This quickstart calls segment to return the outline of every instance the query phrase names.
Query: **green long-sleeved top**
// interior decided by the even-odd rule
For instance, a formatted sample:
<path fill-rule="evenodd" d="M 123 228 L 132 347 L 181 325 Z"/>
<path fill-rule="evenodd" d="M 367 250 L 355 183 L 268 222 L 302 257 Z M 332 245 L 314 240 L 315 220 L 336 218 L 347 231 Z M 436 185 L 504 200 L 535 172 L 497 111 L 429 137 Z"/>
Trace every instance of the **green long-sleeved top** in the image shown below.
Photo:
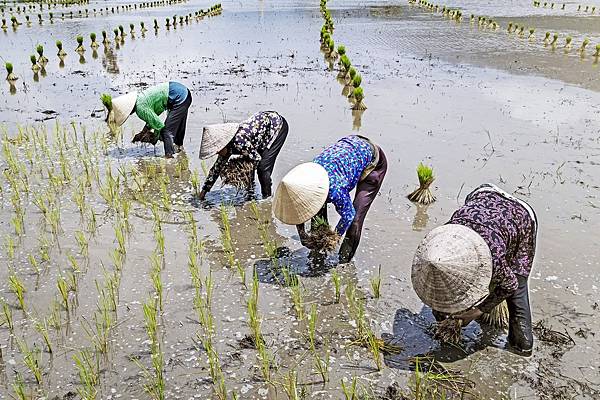
<path fill-rule="evenodd" d="M 188 88 L 177 82 L 166 82 L 161 84 L 151 87 L 138 93 L 135 106 L 136 114 L 139 118 L 145 122 L 148 127 L 153 129 L 155 132 L 159 132 L 164 128 L 164 124 L 159 117 L 167 108 L 170 101 L 173 107 L 184 102 L 188 95 Z"/>

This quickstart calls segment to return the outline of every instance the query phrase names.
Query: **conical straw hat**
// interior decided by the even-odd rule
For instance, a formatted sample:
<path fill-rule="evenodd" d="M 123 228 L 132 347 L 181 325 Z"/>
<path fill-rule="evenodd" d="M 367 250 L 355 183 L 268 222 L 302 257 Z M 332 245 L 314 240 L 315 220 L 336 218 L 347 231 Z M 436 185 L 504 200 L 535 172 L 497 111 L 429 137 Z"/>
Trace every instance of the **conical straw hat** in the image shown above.
<path fill-rule="evenodd" d="M 326 202 L 329 190 L 329 179 L 327 171 L 320 165 L 312 162 L 308 162 L 297 166 L 286 174 L 278 186 L 274 197 L 272 206 L 275 216 L 281 221 L 286 224 L 295 225 L 303 223 L 307 221 L 317 214 Z"/>
<path fill-rule="evenodd" d="M 490 249 L 481 236 L 471 229 L 465 226 L 456 224 L 448 224 L 433 229 L 423 240 L 417 250 L 413 260 L 411 277 L 414 290 L 422 301 L 436 311 L 452 314 L 466 310 L 474 306 L 489 294 L 489 286 L 492 275 L 492 259 Z"/>
<path fill-rule="evenodd" d="M 225 123 L 221 124 L 216 124 L 204 126 L 200 149 L 199 159 L 205 159 L 214 155 L 224 148 L 235 136 L 239 127 L 239 123 Z"/>
<path fill-rule="evenodd" d="M 136 103 L 137 97 L 137 92 L 131 92 L 113 99 L 112 100 L 112 116 L 109 116 L 109 121 L 111 121 L 117 126 L 121 126 L 127 119 L 131 113 Z"/>

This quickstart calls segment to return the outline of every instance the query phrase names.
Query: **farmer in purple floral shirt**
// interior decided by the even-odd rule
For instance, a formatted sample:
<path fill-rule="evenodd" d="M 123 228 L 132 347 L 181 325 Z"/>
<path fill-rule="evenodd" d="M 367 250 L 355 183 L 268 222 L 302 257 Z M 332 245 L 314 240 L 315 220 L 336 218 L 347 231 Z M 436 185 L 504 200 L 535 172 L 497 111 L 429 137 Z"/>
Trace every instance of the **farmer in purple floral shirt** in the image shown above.
<path fill-rule="evenodd" d="M 537 220 L 533 209 L 525 202 L 512 196 L 493 185 L 486 184 L 481 186 L 467 196 L 465 204 L 454 213 L 448 223 L 431 231 L 422 242 L 414 258 L 412 276 L 413 286 L 421 299 L 434 310 L 434 314 L 438 320 L 448 316 L 462 320 L 463 326 L 489 313 L 506 300 L 508 308 L 508 341 L 511 348 L 521 354 L 530 355 L 533 345 L 531 314 L 528 292 L 528 280 L 535 254 L 537 227 Z"/>
<path fill-rule="evenodd" d="M 381 186 L 387 170 L 387 161 L 384 152 L 367 138 L 354 135 L 342 138 L 334 144 L 326 148 L 309 163 L 299 165 L 284 178 L 275 195 L 273 206 L 276 217 L 285 223 L 296 225 L 302 245 L 307 245 L 307 234 L 304 227 L 305 222 L 312 219 L 313 223 L 319 217 L 327 221 L 327 204 L 332 203 L 341 218 L 334 230 L 341 236 L 346 234 L 339 251 L 340 262 L 345 263 L 350 261 L 356 252 L 360 241 L 363 223 L 367 213 Z M 349 193 L 356 188 L 356 193 L 353 201 Z"/>
<path fill-rule="evenodd" d="M 272 181 L 271 177 L 276 159 L 286 139 L 288 132 L 288 123 L 279 113 L 272 111 L 263 111 L 255 114 L 241 123 L 230 123 L 210 125 L 205 127 L 203 134 L 200 151 L 200 158 L 204 159 L 218 154 L 218 158 L 210 170 L 199 196 L 200 200 L 204 200 L 206 194 L 211 190 L 231 156 L 236 155 L 242 156 L 255 163 L 263 199 L 272 195 Z"/>

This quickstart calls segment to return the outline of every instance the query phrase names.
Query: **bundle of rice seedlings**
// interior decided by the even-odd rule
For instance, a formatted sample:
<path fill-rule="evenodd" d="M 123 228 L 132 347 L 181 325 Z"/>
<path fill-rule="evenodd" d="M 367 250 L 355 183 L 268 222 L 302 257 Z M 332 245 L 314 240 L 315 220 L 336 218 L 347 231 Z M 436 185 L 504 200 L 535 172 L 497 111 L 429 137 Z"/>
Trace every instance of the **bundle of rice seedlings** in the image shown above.
<path fill-rule="evenodd" d="M 90 46 L 92 49 L 96 49 L 100 46 L 99 45 L 96 41 L 96 35 L 93 31 L 91 34 L 90 32 L 90 38 L 91 42 Z"/>
<path fill-rule="evenodd" d="M 19 79 L 18 78 L 14 73 L 13 71 L 13 67 L 12 63 L 8 62 L 6 62 L 5 65 L 5 67 L 7 71 L 7 75 L 6 80 L 10 82 L 13 82 Z"/>
<path fill-rule="evenodd" d="M 425 205 L 433 203 L 436 200 L 434 195 L 430 192 L 430 186 L 435 179 L 432 168 L 424 165 L 423 163 L 420 163 L 417 169 L 417 173 L 420 187 L 408 195 L 409 200 L 417 203 Z"/>
<path fill-rule="evenodd" d="M 335 51 L 335 43 L 333 39 L 331 38 L 330 38 L 328 43 L 328 47 L 327 52 L 328 50 L 328 56 L 332 58 L 336 58 L 337 57 L 337 53 Z"/>
<path fill-rule="evenodd" d="M 594 54 L 594 57 L 600 57 L 600 44 L 597 44 L 595 50 L 596 50 Z"/>
<path fill-rule="evenodd" d="M 37 63 L 37 57 L 33 54 L 31 55 L 30 56 L 30 60 L 32 64 L 32 70 L 35 74 L 36 73 L 40 70 L 40 66 Z"/>
<path fill-rule="evenodd" d="M 8 27 L 7 27 L 6 23 L 6 19 L 3 18 L 2 21 L 1 29 L 2 29 L 6 31 Z"/>
<path fill-rule="evenodd" d="M 355 89 L 359 88 L 362 82 L 362 78 L 360 74 L 357 73 L 356 72 L 354 77 L 352 77 L 351 86 Z M 354 99 L 354 94 L 355 94 L 354 90 L 353 91 L 352 90 L 347 98 Z"/>
<path fill-rule="evenodd" d="M 589 38 L 586 37 L 582 43 L 580 49 L 579 49 L 582 54 L 585 50 L 587 46 L 590 42 Z"/>
<path fill-rule="evenodd" d="M 485 313 L 478 319 L 482 322 L 489 325 L 494 328 L 505 330 L 508 330 L 509 316 L 508 307 L 506 301 L 503 301 L 497 306 L 488 313 Z"/>
<path fill-rule="evenodd" d="M 563 46 L 567 49 L 570 49 L 572 46 L 572 38 L 571 36 L 567 36 L 565 40 L 565 46 Z"/>
<path fill-rule="evenodd" d="M 306 240 L 308 247 L 314 250 L 327 252 L 332 251 L 336 248 L 341 236 L 332 229 L 324 218 L 316 217 L 311 225 L 311 229 Z"/>
<path fill-rule="evenodd" d="M 544 44 L 547 44 L 549 42 L 550 38 L 550 32 L 547 32 L 545 33 Z"/>
<path fill-rule="evenodd" d="M 346 51 L 345 46 L 341 45 L 339 45 L 337 49 L 337 54 L 341 57 L 345 55 L 346 53 Z M 341 58 L 340 60 L 340 65 L 341 63 Z"/>
<path fill-rule="evenodd" d="M 462 321 L 458 319 L 448 318 L 436 324 L 434 329 L 434 338 L 442 342 L 446 343 L 455 344 L 459 344 L 462 339 Z"/>
<path fill-rule="evenodd" d="M 107 34 L 105 30 L 102 31 L 102 35 L 103 39 L 102 42 L 105 46 L 110 43 L 109 39 L 107 38 Z"/>
<path fill-rule="evenodd" d="M 112 98 L 109 94 L 103 93 L 100 98 L 103 105 L 106 108 L 107 112 L 107 116 L 112 110 Z"/>
<path fill-rule="evenodd" d="M 38 59 L 38 64 L 43 67 L 44 66 L 48 63 L 48 59 L 45 57 L 43 53 L 44 51 L 43 45 L 37 45 L 36 50 L 39 56 Z"/>
<path fill-rule="evenodd" d="M 360 87 L 358 87 L 353 90 L 353 96 L 355 100 L 355 102 L 352 108 L 354 110 L 362 111 L 367 109 L 366 105 L 363 103 L 364 95 L 363 89 Z"/>
<path fill-rule="evenodd" d="M 77 53 L 81 54 L 85 52 L 85 49 L 83 45 L 83 37 L 81 36 L 77 36 L 76 39 L 78 45 L 75 50 Z"/>
<path fill-rule="evenodd" d="M 67 53 L 64 51 L 62 43 L 59 39 L 58 41 L 57 39 L 56 44 L 58 50 L 57 55 L 60 58 L 65 57 Z"/>
<path fill-rule="evenodd" d="M 555 46 L 557 42 L 558 38 L 558 34 L 554 34 L 553 37 L 553 39 L 551 43 L 550 44 L 551 46 Z"/>
<path fill-rule="evenodd" d="M 530 28 L 529 30 L 529 34 L 528 39 L 533 39 L 534 37 L 535 30 L 534 28 Z"/>
<path fill-rule="evenodd" d="M 142 143 L 148 143 L 154 145 L 158 142 L 158 137 L 155 133 L 148 130 L 144 130 L 144 131 L 138 133 L 133 137 L 132 142 L 133 143 L 141 142 Z"/>
<path fill-rule="evenodd" d="M 351 67 L 351 63 L 349 59 L 346 54 L 342 54 L 340 58 L 340 64 L 342 68 L 341 69 L 337 77 L 340 79 L 346 79 L 347 76 Z"/>
<path fill-rule="evenodd" d="M 256 163 L 244 157 L 231 157 L 224 167 L 220 175 L 222 181 L 224 185 L 229 185 L 234 187 L 238 190 L 251 190 L 254 180 L 254 175 Z"/>

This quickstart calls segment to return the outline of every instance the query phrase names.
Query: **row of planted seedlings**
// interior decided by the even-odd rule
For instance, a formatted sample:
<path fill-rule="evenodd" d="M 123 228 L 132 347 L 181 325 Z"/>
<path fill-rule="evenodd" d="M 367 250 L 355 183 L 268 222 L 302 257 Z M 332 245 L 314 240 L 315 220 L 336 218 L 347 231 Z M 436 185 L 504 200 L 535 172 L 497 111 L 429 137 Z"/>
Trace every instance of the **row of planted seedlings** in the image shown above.
<path fill-rule="evenodd" d="M 325 53 L 327 60 L 330 64 L 330 69 L 333 70 L 333 65 L 337 60 L 338 66 L 337 70 L 339 71 L 337 78 L 339 82 L 343 85 L 342 95 L 346 97 L 353 103 L 352 110 L 363 111 L 367 109 L 363 101 L 364 99 L 364 91 L 362 87 L 362 76 L 352 65 L 350 60 L 346 53 L 346 48 L 342 45 L 336 46 L 333 36 L 334 28 L 334 24 L 331 13 L 327 7 L 327 0 L 321 0 L 320 7 L 322 15 L 324 19 L 324 24 L 321 29 L 320 36 L 321 50 Z"/>
<path fill-rule="evenodd" d="M 84 6 L 89 4 L 89 1 L 82 1 L 77 3 L 75 2 L 68 4 L 64 4 L 56 2 L 28 2 L 27 6 L 20 2 L 13 2 L 10 6 L 7 2 L 3 2 L 0 5 L 0 13 L 4 14 L 7 12 L 12 14 L 16 12 L 17 14 L 36 13 L 36 6 L 39 11 L 43 11 L 45 7 L 47 10 L 75 6 Z"/>
<path fill-rule="evenodd" d="M 129 218 L 133 203 L 126 190 L 128 186 L 128 171 L 107 165 L 103 174 L 100 169 L 101 158 L 108 150 L 108 140 L 98 132 L 90 135 L 73 125 L 69 127 L 56 126 L 51 135 L 43 128 L 21 128 L 14 137 L 4 133 L 2 140 L 5 184 L 2 188 L 3 200 L 9 193 L 11 208 L 2 209 L 11 214 L 10 219 L 14 234 L 7 234 L 4 248 L 9 261 L 8 288 L 15 300 L 2 299 L 2 323 L 11 339 L 9 351 L 21 353 L 22 362 L 17 367 L 13 382 L 14 397 L 21 399 L 45 397 L 50 388 L 45 380 L 51 369 L 53 354 L 71 353 L 75 372 L 79 378 L 78 395 L 85 400 L 97 398 L 103 372 L 110 363 L 111 344 L 118 321 L 117 311 L 121 273 L 125 264 L 128 238 L 133 228 Z M 135 199 L 151 208 L 155 222 L 156 255 L 151 258 L 151 278 L 156 309 L 162 310 L 162 289 L 159 257 L 164 257 L 164 244 L 157 202 L 138 193 Z M 112 218 L 112 227 L 108 234 L 115 241 L 115 248 L 109 251 L 110 269 L 91 257 L 88 249 L 90 240 L 104 240 L 98 236 L 99 223 L 96 216 L 100 210 L 105 224 Z M 77 316 L 79 282 L 88 271 L 102 278 L 94 280 L 98 299 L 90 316 Z M 56 277 L 55 294 L 46 313 L 39 312 L 35 294 L 40 284 L 30 282 L 29 276 L 34 276 L 37 282 L 47 280 L 52 276 Z M 144 386 L 152 396 L 164 392 L 160 346 L 152 348 L 152 379 Z M 88 343 L 74 349 L 64 338 L 79 325 Z M 167 191 L 161 191 L 160 206 L 170 210 L 171 199 Z M 130 173 L 134 188 L 144 184 L 134 169 Z M 144 307 L 147 330 L 152 328 L 150 320 L 152 307 Z M 81 220 L 68 232 L 68 223 L 76 212 Z M 41 219 L 41 228 L 36 240 L 27 240 L 33 238 L 37 218 Z M 101 198 L 105 204 L 103 210 L 93 207 L 94 201 Z M 75 237 L 75 245 L 64 240 L 65 236 Z M 13 309 L 21 309 L 22 319 L 14 315 Z M 67 268 L 52 269 L 53 265 L 67 265 Z M 31 243 L 38 244 L 33 250 L 26 247 Z M 77 255 L 70 252 L 72 247 L 78 248 Z M 165 176 L 154 172 L 152 176 Z M 149 372 L 142 368 L 143 376 Z"/>
<path fill-rule="evenodd" d="M 41 13 L 37 13 L 37 26 L 43 25 L 45 21 L 54 24 L 55 20 L 61 20 L 77 18 L 85 18 L 109 15 L 126 11 L 130 11 L 137 10 L 138 8 L 142 9 L 183 3 L 188 0 L 173 0 L 171 1 L 152 3 L 136 3 L 127 5 L 99 8 L 79 10 L 75 13 L 71 11 L 67 13 L 63 12 L 60 15 L 50 12 L 45 16 Z M 17 32 L 19 27 L 23 25 L 27 27 L 32 27 L 34 22 L 35 17 L 32 18 L 30 15 L 25 15 L 22 21 L 10 10 L 10 25 L 13 31 Z M 6 33 L 9 27 L 6 18 L 2 18 L 2 23 L 0 27 Z"/>
<path fill-rule="evenodd" d="M 7 237 L 6 250 L 11 266 L 8 275 L 9 289 L 14 295 L 23 318 L 15 321 L 12 311 L 13 305 L 3 300 L 3 324 L 8 327 L 11 338 L 16 338 L 18 352 L 22 354 L 23 368 L 18 368 L 12 385 L 16 398 L 39 398 L 48 388 L 45 381 L 54 353 L 65 350 L 61 338 L 74 322 L 77 310 L 79 281 L 90 267 L 88 243 L 96 234 L 98 226 L 95 210 L 91 201 L 93 186 L 100 186 L 99 153 L 106 145 L 99 135 L 79 134 L 75 125 L 63 128 L 57 125 L 50 136 L 44 128 L 21 128 L 16 136 L 9 137 L 6 133 L 3 138 L 3 162 L 8 166 L 4 175 L 10 189 L 14 215 L 12 222 L 17 240 Z M 106 348 L 108 342 L 106 333 L 110 330 L 110 316 L 101 304 L 113 304 L 117 277 L 112 272 L 105 272 L 106 282 L 96 287 L 105 294 L 98 306 L 98 311 L 84 328 L 97 349 Z M 46 315 L 38 310 L 34 295 L 40 284 L 52 275 L 56 277 L 56 292 Z M 88 372 L 86 380 L 97 369 L 89 370 L 97 364 L 86 350 L 80 350 L 72 356 L 83 386 L 84 370 Z M 66 243 L 65 212 L 67 222 L 75 212 L 79 214 L 80 222 L 72 235 L 76 242 L 77 254 L 71 253 L 72 244 Z M 27 240 L 35 237 L 35 226 L 41 226 L 36 240 Z M 28 331 L 31 326 L 37 332 L 32 339 Z M 35 286 L 25 277 L 35 276 Z M 51 269 L 55 265 L 69 265 L 66 268 Z M 39 245 L 32 249 L 26 247 L 32 243 Z M 31 223 L 40 218 L 41 223 Z M 50 355 L 46 362 L 44 354 Z M 33 381 L 35 385 L 26 385 Z"/>
<path fill-rule="evenodd" d="M 61 13 L 50 12 L 46 15 L 42 14 L 42 7 L 36 14 L 35 10 L 29 10 L 32 15 L 30 16 L 25 8 L 21 8 L 17 7 L 16 12 L 11 8 L 5 9 L 0 7 L 0 13 L 2 16 L 11 15 L 10 19 L 12 24 L 13 29 L 16 33 L 17 28 L 24 24 L 28 27 L 31 27 L 36 16 L 38 25 L 43 25 L 45 20 L 52 24 L 57 20 L 64 21 L 65 19 L 86 18 L 116 14 L 125 12 L 173 5 L 184 3 L 188 0 L 169 0 L 167 1 L 161 1 L 145 3 L 137 3 L 120 5 L 108 7 L 90 8 L 81 9 L 76 11 L 61 12 Z M 22 13 L 24 17 L 24 23 L 17 18 Z M 9 27 L 4 24 L 2 28 L 5 32 Z"/>
<path fill-rule="evenodd" d="M 553 51 L 560 47 L 564 49 L 564 53 L 569 53 L 575 48 L 583 59 L 591 42 L 589 38 L 585 37 L 579 45 L 574 44 L 572 36 L 568 35 L 564 38 L 564 42 L 561 43 L 559 33 L 545 32 L 544 38 L 542 42 L 544 47 L 548 47 Z M 425 0 L 411 0 L 409 3 L 429 10 L 433 12 L 440 12 L 444 15 L 459 23 L 462 21 L 462 12 L 459 10 L 454 10 L 431 3 Z M 536 28 L 530 27 L 509 22 L 507 26 L 507 34 L 513 34 L 520 39 L 526 39 L 531 43 L 535 43 L 536 39 Z M 502 27 L 497 21 L 490 17 L 482 16 L 477 17 L 471 13 L 470 20 L 471 25 L 477 23 L 478 27 L 497 30 Z M 600 44 L 596 44 L 593 55 L 594 59 L 594 65 L 598 63 L 600 56 Z"/>
<path fill-rule="evenodd" d="M 190 24 L 193 21 L 199 21 L 206 17 L 212 17 L 220 14 L 222 9 L 220 4 L 216 4 L 207 10 L 201 10 L 182 16 L 175 15 L 171 18 L 166 18 L 165 26 L 167 30 Z M 135 25 L 131 22 L 128 34 L 122 24 L 113 30 L 113 34 L 112 43 L 106 31 L 102 31 L 102 35 L 101 42 L 105 52 L 109 51 L 109 48 L 113 42 L 116 50 L 120 49 L 125 43 L 125 39 L 128 35 L 131 39 L 135 39 L 137 34 Z M 34 81 L 39 81 L 39 76 L 46 76 L 46 66 L 49 62 L 48 58 L 44 55 L 44 45 L 38 44 L 35 50 L 37 54 L 31 54 L 30 57 L 31 68 Z M 5 62 L 5 66 L 7 74 L 6 79 L 9 83 L 11 93 L 15 93 L 16 89 L 15 84 L 19 77 L 14 71 L 14 65 L 10 62 Z M 83 36 L 79 35 L 75 38 L 77 44 L 74 50 L 78 55 L 80 64 L 86 64 L 85 55 L 86 49 Z M 65 50 L 62 41 L 56 40 L 57 55 L 59 62 L 59 67 L 63 69 L 68 54 Z M 92 58 L 97 60 L 98 56 L 97 50 L 100 46 L 96 33 L 92 32 L 89 36 L 89 47 L 92 51 Z M 144 22 L 139 22 L 139 34 L 143 39 L 148 30 Z M 153 27 L 156 35 L 158 34 L 160 27 L 157 19 L 154 19 Z"/>
<path fill-rule="evenodd" d="M 533 1 L 533 6 L 538 8 L 542 7 L 543 8 L 555 9 L 566 10 L 567 4 L 563 3 L 559 6 L 553 2 L 543 2 L 536 0 Z M 592 5 L 584 5 L 578 4 L 576 9 L 578 12 L 582 12 L 586 13 L 595 14 L 596 10 L 596 6 Z M 574 4 L 572 5 L 571 4 L 568 6 L 575 6 Z"/>

